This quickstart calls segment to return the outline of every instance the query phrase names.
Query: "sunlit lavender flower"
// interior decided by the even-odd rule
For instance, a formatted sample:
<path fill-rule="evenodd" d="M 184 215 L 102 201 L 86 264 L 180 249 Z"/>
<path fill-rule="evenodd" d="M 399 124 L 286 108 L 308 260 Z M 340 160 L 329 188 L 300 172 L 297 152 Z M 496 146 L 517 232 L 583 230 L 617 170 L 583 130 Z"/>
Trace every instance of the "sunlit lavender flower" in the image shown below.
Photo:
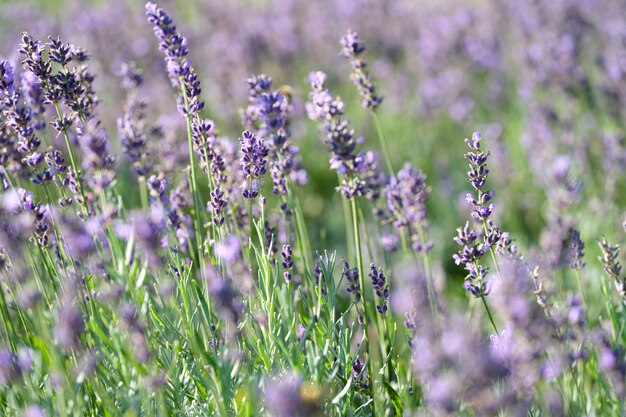
<path fill-rule="evenodd" d="M 41 140 L 36 133 L 36 128 L 37 122 L 35 118 L 35 112 L 29 105 L 24 102 L 21 91 L 17 89 L 14 84 L 14 71 L 12 66 L 7 60 L 0 60 L 0 105 L 0 115 L 6 119 L 6 123 L 12 130 L 18 138 L 16 151 L 17 150 L 22 161 L 29 171 L 35 172 L 31 177 L 31 181 L 40 183 L 47 182 L 48 176 L 38 176 L 36 170 L 43 160 L 43 155 L 37 150 L 41 144 Z"/>
<path fill-rule="evenodd" d="M 476 297 L 486 295 L 489 290 L 486 280 L 487 269 L 478 263 L 486 251 L 498 252 L 510 255 L 515 255 L 516 249 L 509 237 L 508 233 L 504 233 L 495 225 L 490 217 L 494 209 L 494 204 L 490 201 L 495 193 L 493 190 L 483 191 L 489 171 L 486 165 L 489 153 L 485 154 L 481 148 L 481 137 L 479 133 L 474 132 L 471 139 L 464 139 L 471 151 L 464 155 L 469 162 L 468 180 L 476 192 L 476 198 L 469 192 L 465 198 L 472 208 L 471 218 L 476 222 L 481 223 L 482 229 L 480 236 L 470 228 L 468 223 L 462 228 L 457 228 L 457 236 L 453 239 L 463 248 L 453 257 L 457 265 L 463 265 L 468 272 L 465 282 L 466 289 Z M 477 242 L 480 237 L 483 242 Z"/>
<path fill-rule="evenodd" d="M 376 95 L 376 88 L 367 69 L 367 63 L 358 57 L 365 51 L 365 45 L 358 40 L 358 34 L 352 30 L 348 30 L 341 38 L 340 43 L 342 47 L 341 56 L 350 60 L 353 70 L 350 77 L 353 82 L 357 87 L 362 100 L 362 106 L 371 110 L 375 110 L 382 102 L 382 97 Z"/>
<path fill-rule="evenodd" d="M 243 197 L 247 199 L 255 198 L 259 195 L 260 185 L 260 177 L 265 174 L 266 168 L 268 151 L 264 144 L 262 139 L 258 139 L 254 134 L 248 131 L 244 131 L 240 140 L 242 156 L 240 162 L 245 178 L 241 186 L 243 190 Z"/>
<path fill-rule="evenodd" d="M 474 297 L 478 297 L 489 292 L 488 284 L 486 280 L 487 272 L 486 268 L 478 264 L 479 261 L 485 253 L 485 244 L 479 241 L 479 237 L 477 233 L 469 227 L 468 222 L 464 227 L 457 229 L 457 235 L 454 239 L 456 243 L 462 247 L 458 253 L 453 255 L 453 259 L 457 265 L 462 265 L 469 272 L 465 279 L 465 287 Z"/>
<path fill-rule="evenodd" d="M 378 171 L 377 161 L 373 154 L 361 153 L 357 154 L 356 147 L 364 138 L 354 138 L 354 130 L 349 127 L 349 122 L 342 119 L 344 104 L 339 97 L 333 98 L 325 87 L 326 75 L 321 72 L 314 72 L 309 75 L 309 79 L 312 91 L 309 95 L 309 101 L 306 106 L 309 118 L 323 122 L 322 128 L 324 133 L 323 141 L 331 153 L 330 167 L 338 172 L 343 176 L 341 184 L 337 188 L 345 198 L 352 198 L 369 194 L 373 200 L 378 196 L 378 190 L 381 186 L 382 179 Z"/>
<path fill-rule="evenodd" d="M 151 2 L 147 2 L 145 8 L 148 21 L 152 24 L 155 35 L 160 42 L 158 47 L 165 55 L 165 60 L 169 77 L 173 86 L 181 89 L 181 94 L 178 99 L 178 110 L 191 124 L 192 132 L 193 150 L 200 158 L 202 169 L 207 173 L 210 167 L 214 174 L 216 183 L 223 182 L 221 177 L 214 172 L 215 165 L 219 163 L 219 158 L 213 148 L 215 140 L 213 130 L 214 126 L 213 122 L 202 118 L 200 112 L 204 109 L 205 102 L 200 98 L 201 86 L 196 72 L 188 58 L 187 40 L 177 32 L 176 27 L 166 11 Z"/>
<path fill-rule="evenodd" d="M 470 171 L 468 171 L 468 180 L 477 193 L 476 200 L 471 194 L 467 193 L 466 201 L 473 206 L 472 214 L 472 218 L 477 221 L 484 222 L 489 218 L 494 208 L 494 204 L 490 202 L 495 192 L 493 190 L 483 191 L 489 171 L 486 166 L 486 162 L 488 158 L 489 154 L 485 154 L 480 147 L 481 135 L 476 132 L 472 134 L 472 139 L 466 139 L 465 141 L 468 145 L 471 151 L 465 154 L 465 158 L 469 160 Z"/>
<path fill-rule="evenodd" d="M 187 44 L 187 40 L 178 33 L 172 20 L 164 9 L 159 8 L 155 3 L 147 2 L 145 8 L 149 23 L 153 24 L 153 30 L 155 35 L 159 41 L 159 49 L 164 53 L 167 66 L 168 74 L 174 86 L 180 85 L 180 78 L 185 76 L 188 72 L 190 63 L 187 57 L 188 53 Z"/>
<path fill-rule="evenodd" d="M 280 90 L 272 90 L 272 80 L 269 76 L 262 74 L 248 78 L 249 94 L 248 99 L 250 103 L 246 110 L 242 112 L 242 122 L 248 130 L 257 129 L 259 135 L 265 142 L 269 150 L 269 169 L 273 183 L 273 193 L 277 195 L 285 195 L 287 191 L 286 179 L 291 177 L 293 182 L 299 184 L 306 183 L 306 173 L 301 166 L 298 148 L 288 143 L 291 135 L 288 116 L 292 109 L 289 103 Z"/>

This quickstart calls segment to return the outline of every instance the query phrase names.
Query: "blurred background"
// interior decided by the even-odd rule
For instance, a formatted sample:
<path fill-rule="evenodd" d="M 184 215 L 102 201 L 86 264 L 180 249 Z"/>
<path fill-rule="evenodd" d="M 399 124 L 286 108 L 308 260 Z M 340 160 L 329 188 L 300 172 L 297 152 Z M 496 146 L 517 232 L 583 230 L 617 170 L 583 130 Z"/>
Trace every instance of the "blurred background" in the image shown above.
<path fill-rule="evenodd" d="M 307 73 L 319 69 L 329 74 L 331 92 L 341 95 L 347 104 L 347 114 L 367 148 L 379 149 L 371 117 L 360 105 L 358 94 L 349 80 L 350 64 L 339 56 L 339 37 L 351 27 L 368 47 L 364 57 L 385 100 L 379 111 L 397 169 L 407 160 L 426 173 L 432 191 L 429 214 L 437 259 L 449 260 L 439 266 L 462 285 L 462 271 L 450 260 L 457 247 L 451 238 L 468 217 L 464 138 L 479 130 L 491 154 L 489 187 L 495 189 L 496 218 L 502 229 L 510 231 L 522 251 L 550 269 L 566 263 L 571 229 L 576 225 L 588 243 L 589 259 L 596 254 L 595 239 L 603 235 L 620 242 L 624 215 L 626 150 L 624 136 L 624 119 L 626 96 L 626 1 L 614 0 L 477 0 L 473 1 L 359 0 L 277 0 L 273 1 L 163 0 L 158 5 L 167 9 L 189 42 L 190 57 L 201 78 L 206 115 L 216 121 L 220 134 L 236 139 L 241 132 L 239 110 L 247 104 L 247 76 L 264 72 L 272 77 L 276 86 L 289 86 L 294 103 L 293 140 L 301 149 L 310 180 L 301 196 L 315 248 L 345 251 L 339 195 L 335 192 L 336 174 L 328 169 L 328 158 L 316 124 L 309 121 L 303 109 L 309 91 Z M 40 39 L 52 34 L 84 48 L 91 54 L 90 70 L 97 75 L 96 89 L 102 101 L 100 110 L 115 143 L 116 119 L 122 115 L 125 92 L 121 85 L 120 69 L 125 62 L 134 62 L 145 72 L 142 93 L 149 102 L 149 113 L 167 131 L 184 154 L 187 144 L 160 52 L 144 13 L 143 0 L 43 0 L 39 1 L 0 1 L 0 55 L 18 64 L 20 32 L 25 31 Z M 125 170 L 126 159 L 118 157 L 119 170 Z M 163 144 L 163 153 L 172 150 Z"/>

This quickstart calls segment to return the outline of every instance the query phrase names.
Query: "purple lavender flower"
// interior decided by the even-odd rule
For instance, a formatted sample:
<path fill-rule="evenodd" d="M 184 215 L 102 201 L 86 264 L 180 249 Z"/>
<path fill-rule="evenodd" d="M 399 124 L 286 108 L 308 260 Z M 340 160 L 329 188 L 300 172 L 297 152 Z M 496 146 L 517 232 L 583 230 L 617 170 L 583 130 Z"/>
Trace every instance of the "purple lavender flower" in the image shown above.
<path fill-rule="evenodd" d="M 481 258 L 486 251 L 491 251 L 494 255 L 496 250 L 501 253 L 511 255 L 516 254 L 516 248 L 509 237 L 508 233 L 503 233 L 493 222 L 490 217 L 494 209 L 494 204 L 490 201 L 495 193 L 493 190 L 483 191 L 489 171 L 485 165 L 490 153 L 485 154 L 481 148 L 481 137 L 479 133 L 474 132 L 471 139 L 465 139 L 466 144 L 470 147 L 470 152 L 466 153 L 465 157 L 469 162 L 468 180 L 476 192 L 475 197 L 469 192 L 465 199 L 472 208 L 471 216 L 474 221 L 482 224 L 482 231 L 480 236 L 470 228 L 468 223 L 462 228 L 457 228 L 457 236 L 453 239 L 463 248 L 453 257 L 457 265 L 463 265 L 468 272 L 465 281 L 465 288 L 476 297 L 481 297 L 489 292 L 486 279 L 487 269 L 479 264 Z M 478 242 L 479 237 L 482 237 L 482 242 Z"/>
<path fill-rule="evenodd" d="M 282 266 L 284 270 L 284 278 L 286 282 L 291 282 L 292 278 L 291 271 L 293 267 L 293 254 L 292 249 L 290 245 L 284 245 L 281 254 L 282 262 Z"/>
<path fill-rule="evenodd" d="M 468 145 L 471 151 L 465 154 L 465 158 L 469 160 L 470 171 L 468 171 L 468 179 L 477 193 L 477 198 L 474 198 L 471 194 L 467 193 L 466 201 L 473 206 L 472 217 L 474 220 L 483 222 L 487 220 L 491 214 L 494 208 L 494 204 L 490 202 L 494 194 L 494 190 L 484 191 L 482 190 L 485 184 L 489 171 L 486 166 L 486 162 L 488 158 L 489 154 L 485 154 L 480 147 L 481 135 L 476 132 L 472 134 L 472 139 L 466 139 L 465 141 Z"/>
<path fill-rule="evenodd" d="M 370 153 L 363 153 L 357 154 L 356 147 L 364 138 L 354 138 L 354 130 L 349 127 L 349 122 L 342 119 L 344 104 L 339 97 L 333 98 L 325 87 L 326 75 L 321 72 L 313 72 L 308 76 L 313 91 L 308 95 L 310 100 L 307 104 L 307 111 L 310 118 L 323 122 L 322 128 L 324 133 L 323 141 L 331 153 L 330 167 L 338 172 L 343 176 L 341 184 L 337 188 L 345 198 L 350 198 L 367 195 L 372 199 L 377 198 L 382 181 L 378 168 L 376 158 Z"/>
<path fill-rule="evenodd" d="M 80 336 L 84 329 L 84 322 L 80 311 L 78 307 L 75 303 L 65 303 L 59 310 L 57 314 L 57 320 L 55 332 L 56 341 L 63 350 L 68 351 L 76 350 L 81 345 L 80 340 Z"/>
<path fill-rule="evenodd" d="M 615 287 L 618 293 L 626 303 L 626 278 L 621 275 L 622 266 L 618 259 L 620 250 L 619 245 L 611 245 L 604 236 L 598 242 L 601 251 L 601 255 L 598 258 L 602 264 L 605 272 L 608 276 L 614 280 Z"/>
<path fill-rule="evenodd" d="M 14 79 L 14 70 L 12 65 L 9 61 L 2 59 L 4 60 L 0 60 L 0 99 L 4 99 L 6 97 L 11 95 L 15 92 Z"/>
<path fill-rule="evenodd" d="M 317 288 L 319 288 L 322 295 L 326 295 L 327 291 L 326 278 L 324 272 L 324 264 L 328 261 L 318 254 L 316 254 L 314 261 L 314 270 L 313 277 Z"/>
<path fill-rule="evenodd" d="M 361 300 L 361 296 L 359 280 L 359 275 L 357 267 L 351 268 L 345 259 L 343 262 L 343 271 L 342 273 L 348 283 L 347 291 L 354 296 L 355 303 L 357 303 Z"/>
<path fill-rule="evenodd" d="M 299 179 L 304 178 L 304 181 L 293 181 L 299 184 L 306 182 L 306 172 L 302 169 L 299 156 L 299 149 L 288 142 L 291 135 L 288 116 L 292 109 L 286 97 L 278 90 L 272 90 L 272 79 L 263 74 L 251 77 L 247 80 L 249 88 L 249 94 L 248 98 L 250 103 L 245 111 L 242 111 L 242 122 L 248 130 L 257 129 L 259 135 L 267 144 L 270 153 L 269 168 L 273 183 L 273 193 L 277 195 L 285 195 L 287 191 L 286 178 Z"/>
<path fill-rule="evenodd" d="M 345 35 L 341 38 L 340 43 L 342 47 L 341 56 L 350 60 L 353 70 L 350 77 L 353 82 L 358 89 L 362 100 L 362 106 L 367 109 L 374 110 L 381 104 L 382 98 L 376 94 L 376 89 L 368 70 L 366 62 L 359 58 L 360 54 L 365 51 L 365 45 L 358 40 L 358 34 L 352 30 L 348 30 Z"/>
<path fill-rule="evenodd" d="M 427 252 L 431 250 L 434 242 L 422 242 L 423 236 L 428 228 L 427 217 L 427 202 L 429 190 L 426 184 L 426 176 L 407 162 L 396 176 L 391 178 L 385 189 L 387 206 L 382 215 L 385 222 L 390 222 L 402 234 L 407 231 L 411 240 L 413 249 L 418 252 Z"/>
<path fill-rule="evenodd" d="M 212 217 L 212 222 L 216 227 L 220 227 L 224 222 L 224 216 L 227 206 L 227 202 L 224 195 L 224 191 L 222 190 L 221 185 L 217 185 L 210 193 L 211 198 L 207 205 L 207 210 L 211 213 Z"/>
<path fill-rule="evenodd" d="M 143 81 L 140 70 L 132 64 L 123 64 L 122 69 L 123 84 L 129 91 L 125 107 L 125 114 L 117 120 L 117 124 L 120 135 L 120 142 L 125 155 L 130 159 L 136 174 L 141 177 L 146 176 L 150 170 L 149 157 L 146 147 L 147 143 L 148 129 L 146 121 L 146 112 L 147 102 L 139 95 L 139 87 Z"/>
<path fill-rule="evenodd" d="M 155 35 L 159 41 L 159 49 L 164 53 L 167 66 L 168 74 L 174 86 L 178 86 L 180 82 L 180 78 L 188 72 L 189 68 L 189 62 L 186 58 L 188 54 L 187 44 L 187 40 L 178 33 L 172 20 L 164 9 L 159 8 L 155 3 L 147 2 L 145 8 L 149 23 L 153 24 L 153 30 Z"/>
<path fill-rule="evenodd" d="M 257 139 L 256 135 L 248 131 L 244 131 L 240 140 L 242 156 L 240 160 L 240 164 L 245 177 L 241 186 L 243 190 L 243 197 L 247 199 L 255 198 L 259 195 L 260 185 L 260 177 L 265 174 L 266 168 L 268 151 L 264 144 L 262 139 Z"/>
<path fill-rule="evenodd" d="M 387 305 L 389 297 L 389 291 L 387 282 L 386 277 L 383 273 L 382 268 L 377 268 L 372 262 L 371 266 L 371 270 L 369 276 L 372 282 L 373 287 L 378 301 L 376 308 L 379 314 L 385 314 L 388 309 Z"/>
<path fill-rule="evenodd" d="M 580 238 L 580 233 L 577 229 L 573 229 L 571 235 L 570 251 L 571 261 L 570 265 L 573 269 L 577 270 L 581 270 L 585 265 L 583 260 L 584 256 L 584 250 L 585 246 L 583 241 Z"/>
<path fill-rule="evenodd" d="M 369 377 L 367 374 L 367 369 L 358 357 L 352 361 L 352 378 L 355 385 L 361 389 L 367 389 L 369 385 L 368 380 L 369 382 Z"/>
<path fill-rule="evenodd" d="M 83 160 L 82 164 L 87 174 L 87 182 L 95 192 L 100 192 L 108 187 L 113 180 L 115 175 L 113 169 L 114 158 L 110 153 L 110 142 L 106 132 L 98 120 L 94 118 L 88 121 L 87 125 L 82 125 L 77 129 L 79 142 L 83 151 Z"/>
<path fill-rule="evenodd" d="M 477 233 L 469 227 L 468 222 L 464 227 L 457 229 L 457 235 L 454 239 L 456 243 L 462 247 L 458 253 L 453 255 L 453 259 L 457 265 L 462 265 L 469 272 L 465 279 L 465 289 L 475 297 L 488 294 L 489 290 L 486 279 L 487 269 L 477 263 L 485 253 L 485 244 L 479 241 L 479 237 Z"/>

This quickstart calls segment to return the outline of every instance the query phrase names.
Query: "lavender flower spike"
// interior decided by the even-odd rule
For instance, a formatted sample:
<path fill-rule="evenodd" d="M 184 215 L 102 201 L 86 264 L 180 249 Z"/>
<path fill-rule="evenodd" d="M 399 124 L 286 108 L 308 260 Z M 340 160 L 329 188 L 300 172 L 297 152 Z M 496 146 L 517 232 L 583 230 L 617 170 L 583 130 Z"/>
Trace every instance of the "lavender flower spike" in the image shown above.
<path fill-rule="evenodd" d="M 340 43 L 342 47 L 341 56 L 350 60 L 353 70 L 350 77 L 356 87 L 357 87 L 362 100 L 362 106 L 367 109 L 374 110 L 382 103 L 382 97 L 377 95 L 375 86 L 367 69 L 367 63 L 358 57 L 365 51 L 365 45 L 358 40 L 358 34 L 352 30 L 348 30 L 341 39 Z"/>
<path fill-rule="evenodd" d="M 261 176 L 265 174 L 266 170 L 268 151 L 262 140 L 257 138 L 254 134 L 246 130 L 240 139 L 242 155 L 240 162 L 245 178 L 241 186 L 243 190 L 243 198 L 250 199 L 257 197 L 259 193 L 260 185 L 259 180 Z"/>
<path fill-rule="evenodd" d="M 388 308 L 389 291 L 387 281 L 385 276 L 383 273 L 382 268 L 377 268 L 372 262 L 371 267 L 371 271 L 369 275 L 373 285 L 378 302 L 376 308 L 379 314 L 384 314 L 387 312 Z"/>

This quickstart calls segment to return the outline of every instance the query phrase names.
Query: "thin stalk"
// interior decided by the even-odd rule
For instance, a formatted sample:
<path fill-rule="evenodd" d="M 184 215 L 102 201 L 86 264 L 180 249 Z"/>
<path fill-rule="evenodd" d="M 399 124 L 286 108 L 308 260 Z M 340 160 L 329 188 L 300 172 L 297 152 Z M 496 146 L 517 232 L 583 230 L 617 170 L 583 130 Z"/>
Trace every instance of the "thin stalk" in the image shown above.
<path fill-rule="evenodd" d="M 185 117 L 187 134 L 190 170 L 190 189 L 194 202 L 194 217 L 196 241 L 196 250 L 198 253 L 198 261 L 200 265 L 202 242 L 202 222 L 200 216 L 201 211 L 200 210 L 201 204 L 197 182 L 197 176 L 194 157 L 193 142 L 191 120 L 189 113 L 189 101 L 184 86 L 182 78 L 180 81 L 182 94 L 185 108 L 187 112 Z"/>
<path fill-rule="evenodd" d="M 368 311 L 365 293 L 365 285 L 363 265 L 359 227 L 358 212 L 356 199 L 354 197 L 350 199 L 355 248 L 357 263 L 357 268 L 359 275 L 359 284 L 363 295 L 361 298 L 363 309 L 363 321 L 365 345 L 367 356 L 367 368 L 369 377 L 371 381 L 371 394 L 374 399 L 374 376 L 371 367 L 371 359 L 369 338 Z M 375 406 L 373 400 L 371 407 L 372 416 L 375 417 Z"/>
<path fill-rule="evenodd" d="M 395 171 L 387 144 L 382 127 L 380 120 L 376 112 L 372 110 L 372 115 L 377 131 L 378 135 L 389 172 L 394 176 Z"/>
<path fill-rule="evenodd" d="M 351 259 L 353 255 L 351 252 L 354 245 L 354 236 L 350 226 L 349 217 L 350 219 L 350 204 L 345 198 L 341 197 L 343 211 L 345 230 L 347 242 L 347 257 Z M 341 175 L 337 172 L 338 182 L 341 185 Z"/>
<path fill-rule="evenodd" d="M 483 295 L 481 291 L 480 297 L 484 306 L 489 319 L 491 323 L 496 334 L 497 335 L 499 335 L 499 333 L 488 304 L 486 301 L 484 294 Z"/>
<path fill-rule="evenodd" d="M 580 270 L 579 268 L 576 268 L 575 272 L 577 280 L 578 287 L 582 302 L 584 308 L 586 306 L 583 291 L 582 281 L 581 277 Z"/>

